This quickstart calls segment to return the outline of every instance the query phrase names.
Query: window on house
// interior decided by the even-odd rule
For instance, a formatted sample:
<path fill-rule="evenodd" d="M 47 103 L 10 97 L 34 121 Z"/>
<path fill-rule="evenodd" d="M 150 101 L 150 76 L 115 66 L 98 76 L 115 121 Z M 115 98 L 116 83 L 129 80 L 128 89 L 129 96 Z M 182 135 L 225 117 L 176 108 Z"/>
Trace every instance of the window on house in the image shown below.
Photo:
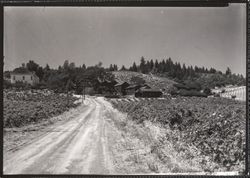
<path fill-rule="evenodd" d="M 23 80 L 25 80 L 25 76 L 23 76 Z"/>
<path fill-rule="evenodd" d="M 33 80 L 32 76 L 31 75 L 31 80 Z"/>
<path fill-rule="evenodd" d="M 13 76 L 13 80 L 15 80 L 15 76 Z"/>

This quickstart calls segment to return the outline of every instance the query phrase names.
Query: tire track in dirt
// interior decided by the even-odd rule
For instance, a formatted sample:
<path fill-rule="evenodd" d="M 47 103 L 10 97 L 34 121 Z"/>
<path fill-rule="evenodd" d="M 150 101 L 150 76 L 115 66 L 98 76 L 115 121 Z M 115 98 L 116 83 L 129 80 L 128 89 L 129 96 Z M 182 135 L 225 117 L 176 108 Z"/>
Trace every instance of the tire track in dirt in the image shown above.
<path fill-rule="evenodd" d="M 109 153 L 107 150 L 107 136 L 105 133 L 105 122 L 104 118 L 105 106 L 96 99 L 88 99 L 90 102 L 87 109 L 79 116 L 54 128 L 52 132 L 47 133 L 42 137 L 38 137 L 38 139 L 14 152 L 9 153 L 4 160 L 4 174 L 89 174 L 87 173 L 96 174 L 107 174 L 112 172 L 112 163 L 110 159 Z"/>

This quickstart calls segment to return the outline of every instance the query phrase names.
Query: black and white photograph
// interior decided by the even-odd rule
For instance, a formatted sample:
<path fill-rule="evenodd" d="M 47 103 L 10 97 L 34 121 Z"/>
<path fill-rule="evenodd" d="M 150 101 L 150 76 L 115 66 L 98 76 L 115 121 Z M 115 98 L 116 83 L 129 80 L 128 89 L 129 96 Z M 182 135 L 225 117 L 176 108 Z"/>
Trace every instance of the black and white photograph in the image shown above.
<path fill-rule="evenodd" d="M 4 6 L 3 51 L 4 56 L 3 64 L 3 175 L 41 175 L 72 175 L 94 174 L 99 175 L 147 174 L 154 175 L 244 175 L 246 156 L 246 3 L 230 3 L 224 7 L 137 7 L 51 6 Z"/>

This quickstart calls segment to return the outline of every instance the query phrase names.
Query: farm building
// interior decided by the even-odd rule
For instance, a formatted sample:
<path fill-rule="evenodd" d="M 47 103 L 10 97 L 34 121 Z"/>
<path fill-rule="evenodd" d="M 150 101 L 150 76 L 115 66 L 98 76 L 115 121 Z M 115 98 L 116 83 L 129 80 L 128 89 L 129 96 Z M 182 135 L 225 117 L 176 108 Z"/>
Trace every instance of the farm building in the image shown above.
<path fill-rule="evenodd" d="M 102 80 L 98 78 L 97 81 L 97 87 L 98 85 L 97 90 L 97 92 L 100 93 L 104 94 L 105 93 L 111 93 L 115 92 L 115 88 L 114 87 L 116 83 L 117 85 L 117 82 L 115 80 L 111 81 L 106 79 L 102 79 Z"/>
<path fill-rule="evenodd" d="M 142 84 L 144 85 L 132 85 L 127 87 L 126 90 L 126 94 L 129 95 L 134 95 L 137 90 L 141 88 L 144 89 L 150 89 L 151 87 L 146 84 Z"/>
<path fill-rule="evenodd" d="M 122 95 L 126 95 L 126 89 L 129 85 L 129 83 L 125 82 L 121 82 L 123 83 L 118 83 L 114 86 L 116 91 L 117 91 L 117 93 Z"/>
<path fill-rule="evenodd" d="M 35 85 L 35 84 L 39 83 L 39 79 L 35 73 L 28 70 L 29 69 L 23 68 L 18 68 L 16 69 L 12 72 L 11 72 L 10 76 L 11 74 L 11 80 L 10 80 L 12 84 L 15 84 L 17 82 L 21 82 L 26 83 L 31 85 Z"/>
<path fill-rule="evenodd" d="M 141 88 L 137 90 L 135 94 L 135 97 L 160 97 L 164 94 L 159 90 L 153 89 L 147 89 Z"/>
<path fill-rule="evenodd" d="M 143 84 L 143 86 L 142 84 L 140 88 L 143 89 L 151 89 L 151 87 L 149 85 L 145 84 Z"/>
<path fill-rule="evenodd" d="M 130 85 L 132 86 L 128 86 L 125 90 L 126 90 L 126 94 L 129 95 L 134 95 L 136 91 L 137 90 L 142 86 L 138 85 Z"/>

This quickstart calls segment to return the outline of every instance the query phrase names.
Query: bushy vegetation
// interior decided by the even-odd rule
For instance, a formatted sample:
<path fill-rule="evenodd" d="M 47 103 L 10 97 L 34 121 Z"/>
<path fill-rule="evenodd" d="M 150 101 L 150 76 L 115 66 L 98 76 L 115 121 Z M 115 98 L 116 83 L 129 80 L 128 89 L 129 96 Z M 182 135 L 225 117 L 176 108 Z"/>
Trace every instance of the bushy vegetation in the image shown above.
<path fill-rule="evenodd" d="M 138 124 L 143 124 L 145 120 L 154 123 L 159 123 L 163 128 L 170 129 L 172 134 L 165 136 L 165 139 L 172 142 L 175 147 L 176 151 L 185 155 L 185 159 L 190 159 L 198 157 L 202 158 L 199 163 L 205 171 L 244 171 L 245 147 L 245 103 L 227 99 L 217 98 L 178 97 L 175 99 L 169 99 L 161 100 L 161 99 L 133 101 L 129 102 L 121 101 L 112 102 L 113 105 L 119 110 L 128 114 L 128 118 L 134 121 Z M 188 151 L 190 147 L 194 147 L 198 151 L 192 152 Z"/>
<path fill-rule="evenodd" d="M 4 88 L 8 88 L 12 87 L 16 88 L 29 89 L 31 88 L 36 89 L 49 89 L 54 91 L 58 93 L 66 93 L 73 90 L 79 94 L 83 93 L 84 87 L 92 87 L 95 92 L 100 93 L 104 90 L 108 89 L 104 87 L 99 85 L 99 81 L 107 80 L 112 81 L 114 80 L 114 76 L 112 74 L 109 69 L 102 68 L 102 63 L 92 66 L 87 67 L 83 64 L 82 66 L 76 67 L 74 63 L 67 60 L 60 66 L 56 69 L 51 69 L 48 64 L 43 68 L 38 64 L 31 60 L 27 63 L 22 65 L 22 67 L 17 68 L 13 71 L 19 72 L 17 71 L 28 70 L 35 73 L 39 77 L 40 83 L 34 86 L 28 86 L 27 84 L 20 82 L 15 83 L 17 84 L 11 84 L 6 79 L 4 83 Z M 10 79 L 10 72 L 5 70 L 5 77 Z"/>
<path fill-rule="evenodd" d="M 74 89 L 79 94 L 83 92 L 83 87 L 92 87 L 96 93 L 103 93 L 103 91 L 111 89 L 99 85 L 99 81 L 107 80 L 113 82 L 115 77 L 119 79 L 126 71 L 135 72 L 128 79 L 126 82 L 136 84 L 145 82 L 155 88 L 162 89 L 168 91 L 169 87 L 174 83 L 195 83 L 201 86 L 201 89 L 219 87 L 227 85 L 238 85 L 240 86 L 245 85 L 245 78 L 241 75 L 233 74 L 229 68 L 224 73 L 213 68 L 208 69 L 203 67 L 181 65 L 179 62 L 173 62 L 171 58 L 165 59 L 161 61 L 155 60 L 146 60 L 142 56 L 139 66 L 134 62 L 132 66 L 127 69 L 124 65 L 121 68 L 119 73 L 117 64 L 111 64 L 110 67 L 104 68 L 101 63 L 94 66 L 90 66 L 86 67 L 85 64 L 77 67 L 73 62 L 66 61 L 56 69 L 52 69 L 48 64 L 44 67 L 43 67 L 31 60 L 27 63 L 21 65 L 23 66 L 13 70 L 17 72 L 26 69 L 33 72 L 39 77 L 40 83 L 38 86 L 32 86 L 40 89 L 47 88 L 53 90 L 56 92 L 67 92 Z M 11 84 L 5 80 L 4 83 L 4 88 L 10 88 Z M 10 71 L 5 71 L 4 74 L 5 78 L 10 78 Z M 14 87 L 25 88 L 20 84 L 15 84 Z M 149 75 L 142 75 L 147 74 Z"/>
<path fill-rule="evenodd" d="M 33 90 L 18 91 L 8 90 L 4 90 L 4 127 L 6 128 L 15 127 L 19 127 L 30 124 L 37 123 L 50 118 L 53 116 L 57 116 L 70 108 L 78 106 L 73 102 L 77 100 L 77 98 L 63 94 L 56 94 L 51 91 L 45 90 L 37 90 L 31 91 Z"/>

